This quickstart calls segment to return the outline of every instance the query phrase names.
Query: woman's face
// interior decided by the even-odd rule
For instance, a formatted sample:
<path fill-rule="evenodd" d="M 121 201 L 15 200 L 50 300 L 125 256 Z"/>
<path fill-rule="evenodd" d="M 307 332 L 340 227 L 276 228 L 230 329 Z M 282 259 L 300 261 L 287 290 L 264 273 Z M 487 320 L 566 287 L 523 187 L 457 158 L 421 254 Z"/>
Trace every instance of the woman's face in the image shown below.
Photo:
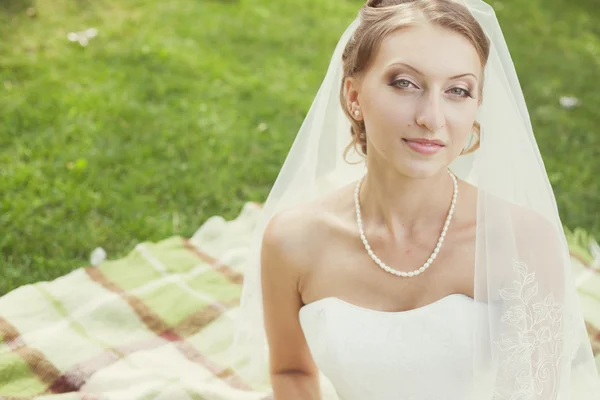
<path fill-rule="evenodd" d="M 418 177 L 431 176 L 446 168 L 462 151 L 472 131 L 479 103 L 479 92 L 482 76 L 481 61 L 473 45 L 461 35 L 449 30 L 426 24 L 396 31 L 386 37 L 368 67 L 359 79 L 351 78 L 345 82 L 351 111 L 358 107 L 360 111 L 359 119 L 363 119 L 366 127 L 369 165 L 374 162 L 388 164 L 407 176 Z"/>

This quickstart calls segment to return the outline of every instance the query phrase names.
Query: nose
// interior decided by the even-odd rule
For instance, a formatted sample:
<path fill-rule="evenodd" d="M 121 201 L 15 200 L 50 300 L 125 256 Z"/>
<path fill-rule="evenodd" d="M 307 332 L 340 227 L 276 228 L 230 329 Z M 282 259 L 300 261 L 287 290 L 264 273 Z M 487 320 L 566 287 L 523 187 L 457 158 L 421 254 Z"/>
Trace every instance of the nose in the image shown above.
<path fill-rule="evenodd" d="M 432 132 L 436 132 L 444 127 L 445 119 L 442 107 L 442 99 L 435 94 L 429 93 L 428 95 L 424 96 L 422 101 L 417 110 L 416 121 L 417 124 L 424 127 Z"/>

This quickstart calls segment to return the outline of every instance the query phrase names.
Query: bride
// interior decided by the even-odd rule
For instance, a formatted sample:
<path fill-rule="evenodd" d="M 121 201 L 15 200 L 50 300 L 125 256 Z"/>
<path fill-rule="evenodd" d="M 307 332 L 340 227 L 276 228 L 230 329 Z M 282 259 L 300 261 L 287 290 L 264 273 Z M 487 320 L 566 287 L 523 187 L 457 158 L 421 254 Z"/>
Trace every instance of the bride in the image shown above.
<path fill-rule="evenodd" d="M 421 400 L 508 399 L 514 400 L 597 399 L 600 395 L 599 379 L 570 273 L 569 256 L 556 204 L 535 140 L 517 76 L 493 10 L 480 0 L 369 0 L 341 38 L 324 81 L 268 199 L 254 241 L 254 263 L 246 273 L 236 345 L 253 353 L 245 371 L 268 371 L 275 400 L 321 399 L 322 379 L 329 380 L 341 400 L 417 399 Z"/>

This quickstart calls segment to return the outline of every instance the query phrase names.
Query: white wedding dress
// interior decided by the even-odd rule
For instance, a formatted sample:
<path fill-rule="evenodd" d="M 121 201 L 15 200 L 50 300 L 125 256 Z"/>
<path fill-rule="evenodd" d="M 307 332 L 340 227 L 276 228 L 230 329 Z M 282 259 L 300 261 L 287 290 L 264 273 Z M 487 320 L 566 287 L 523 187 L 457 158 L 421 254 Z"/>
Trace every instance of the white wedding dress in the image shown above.
<path fill-rule="evenodd" d="M 398 312 L 385 312 L 364 308 L 333 297 L 325 298 L 303 306 L 299 314 L 300 322 L 312 355 L 322 374 L 330 380 L 340 400 L 470 400 L 473 375 L 472 340 L 474 311 L 474 299 L 462 294 L 452 294 L 435 302 L 416 309 Z"/>

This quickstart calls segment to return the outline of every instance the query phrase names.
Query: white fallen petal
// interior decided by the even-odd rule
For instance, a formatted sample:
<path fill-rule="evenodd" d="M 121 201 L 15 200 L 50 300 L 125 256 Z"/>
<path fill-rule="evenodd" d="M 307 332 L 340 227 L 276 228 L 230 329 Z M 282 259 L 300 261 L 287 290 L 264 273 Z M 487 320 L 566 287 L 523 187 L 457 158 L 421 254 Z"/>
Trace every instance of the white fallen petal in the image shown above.
<path fill-rule="evenodd" d="M 89 38 L 93 38 L 97 36 L 98 32 L 99 31 L 95 28 L 90 28 L 84 31 L 85 35 Z"/>
<path fill-rule="evenodd" d="M 90 262 L 92 266 L 97 266 L 99 265 L 106 260 L 107 256 L 106 252 L 103 248 L 99 247 L 92 251 L 90 258 Z"/>
<path fill-rule="evenodd" d="M 578 105 L 580 100 L 574 97 L 563 96 L 561 97 L 560 97 L 559 101 L 562 107 L 569 109 L 574 107 Z"/>

